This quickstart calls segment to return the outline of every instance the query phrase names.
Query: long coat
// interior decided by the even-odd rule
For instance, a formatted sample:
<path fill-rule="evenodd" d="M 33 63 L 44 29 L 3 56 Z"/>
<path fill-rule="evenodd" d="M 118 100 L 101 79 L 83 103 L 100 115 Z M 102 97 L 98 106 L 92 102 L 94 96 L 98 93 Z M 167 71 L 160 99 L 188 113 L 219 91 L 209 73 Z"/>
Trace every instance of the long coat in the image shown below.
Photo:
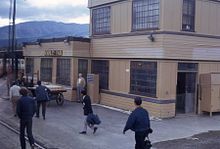
<path fill-rule="evenodd" d="M 93 113 L 93 112 L 91 104 L 91 100 L 89 96 L 88 95 L 84 95 L 86 96 L 83 96 L 83 101 L 82 102 L 84 106 L 83 105 L 84 115 L 87 115 Z"/>

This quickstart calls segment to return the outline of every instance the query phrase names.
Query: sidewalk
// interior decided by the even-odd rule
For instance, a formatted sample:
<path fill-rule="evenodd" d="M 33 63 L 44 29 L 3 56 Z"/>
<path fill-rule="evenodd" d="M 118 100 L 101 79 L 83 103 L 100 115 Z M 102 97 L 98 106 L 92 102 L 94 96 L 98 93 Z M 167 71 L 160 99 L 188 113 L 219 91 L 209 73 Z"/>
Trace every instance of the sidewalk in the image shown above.
<path fill-rule="evenodd" d="M 93 106 L 94 112 L 99 115 L 102 122 L 100 126 L 95 135 L 92 134 L 92 130 L 88 129 L 87 135 L 80 135 L 78 132 L 82 130 L 83 126 L 84 118 L 83 116 L 82 105 L 78 103 L 74 103 L 66 101 L 62 107 L 56 105 L 55 101 L 52 101 L 47 109 L 46 118 L 45 122 L 40 116 L 40 119 L 34 118 L 33 125 L 33 134 L 36 139 L 44 144 L 49 148 L 70 149 L 130 149 L 134 148 L 134 136 L 133 132 L 129 131 L 124 135 L 122 133 L 123 128 L 127 119 L 128 115 L 123 113 L 97 106 Z M 151 121 L 151 125 L 154 131 L 150 136 L 151 140 L 153 143 L 170 140 L 183 138 L 187 138 L 194 135 L 211 130 L 220 130 L 220 115 L 214 115 L 212 118 L 207 115 L 203 115 L 199 116 L 195 115 L 180 115 L 174 118 L 155 121 Z M 18 118 L 13 117 L 10 101 L 0 98 L 0 118 L 8 123 L 18 129 L 19 123 Z"/>

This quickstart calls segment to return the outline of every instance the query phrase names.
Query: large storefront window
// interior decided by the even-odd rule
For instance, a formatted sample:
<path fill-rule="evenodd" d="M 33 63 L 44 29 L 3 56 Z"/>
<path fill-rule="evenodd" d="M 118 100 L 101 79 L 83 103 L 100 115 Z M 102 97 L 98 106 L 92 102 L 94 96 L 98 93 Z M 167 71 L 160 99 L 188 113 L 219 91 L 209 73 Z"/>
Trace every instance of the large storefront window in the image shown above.
<path fill-rule="evenodd" d="M 34 72 L 34 59 L 32 58 L 26 58 L 25 66 L 26 70 L 26 75 L 28 76 L 32 76 Z"/>
<path fill-rule="evenodd" d="M 93 34 L 103 34 L 110 33 L 110 22 L 111 24 L 110 17 L 110 7 L 102 7 L 104 8 L 100 8 L 92 10 L 92 22 L 93 30 Z"/>
<path fill-rule="evenodd" d="M 153 29 L 158 28 L 159 28 L 159 20 L 160 0 L 134 0 L 133 3 L 133 23 L 132 22 L 133 30 Z"/>
<path fill-rule="evenodd" d="M 70 63 L 70 59 L 57 59 L 57 72 L 56 81 L 58 84 L 65 85 L 70 85 L 70 67 L 71 69 Z"/>
<path fill-rule="evenodd" d="M 183 12 L 182 16 L 183 14 L 182 19 L 182 30 L 187 31 L 194 31 L 195 25 L 195 0 L 183 0 L 183 7 L 182 12 L 183 10 L 182 14 Z"/>
<path fill-rule="evenodd" d="M 93 60 L 92 63 L 92 73 L 97 74 L 99 74 L 99 83 L 100 89 L 108 89 L 109 73 L 109 61 L 105 60 Z"/>
<path fill-rule="evenodd" d="M 50 82 L 52 82 L 52 61 L 54 61 L 50 58 L 42 58 L 41 61 L 40 76 L 41 81 Z"/>
<path fill-rule="evenodd" d="M 132 60 L 131 65 L 130 88 L 130 93 L 138 95 L 150 96 L 151 97 L 156 97 L 156 91 L 157 73 L 157 63 L 155 62 L 134 61 L 133 61 Z"/>

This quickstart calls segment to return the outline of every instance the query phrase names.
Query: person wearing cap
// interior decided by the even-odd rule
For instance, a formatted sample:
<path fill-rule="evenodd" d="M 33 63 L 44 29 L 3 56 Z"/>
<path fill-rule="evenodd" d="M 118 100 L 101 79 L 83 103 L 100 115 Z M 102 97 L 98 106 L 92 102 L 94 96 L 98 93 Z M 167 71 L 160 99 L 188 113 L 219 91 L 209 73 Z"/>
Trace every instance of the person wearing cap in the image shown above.
<path fill-rule="evenodd" d="M 25 133 L 25 129 L 26 129 L 27 135 L 31 148 L 32 149 L 34 149 L 34 141 L 35 143 L 32 133 L 32 119 L 36 111 L 36 107 L 34 99 L 31 97 L 27 96 L 28 94 L 28 90 L 24 87 L 22 87 L 19 92 L 23 96 L 18 100 L 17 105 L 17 114 L 20 119 L 20 139 L 21 149 L 26 149 Z"/>
<path fill-rule="evenodd" d="M 145 139 L 147 136 L 149 132 L 150 128 L 150 123 L 148 111 L 141 107 L 142 101 L 143 100 L 139 97 L 137 97 L 134 99 L 134 103 L 136 107 L 134 111 L 129 116 L 123 131 L 123 133 L 124 135 L 126 131 L 130 129 L 131 130 L 135 132 L 135 139 L 136 143 L 135 145 L 135 149 L 145 149 Z"/>
<path fill-rule="evenodd" d="M 16 110 L 17 102 L 20 97 L 20 92 L 19 94 L 20 88 L 20 86 L 18 86 L 18 82 L 16 81 L 17 82 L 13 82 L 11 87 L 10 88 L 9 93 L 10 99 L 12 103 L 12 107 L 14 116 L 16 117 L 17 115 L 16 114 Z"/>
<path fill-rule="evenodd" d="M 86 82 L 82 75 L 82 73 L 79 73 L 79 76 L 77 80 L 77 99 L 80 103 L 82 100 L 81 92 L 84 90 L 85 90 Z"/>

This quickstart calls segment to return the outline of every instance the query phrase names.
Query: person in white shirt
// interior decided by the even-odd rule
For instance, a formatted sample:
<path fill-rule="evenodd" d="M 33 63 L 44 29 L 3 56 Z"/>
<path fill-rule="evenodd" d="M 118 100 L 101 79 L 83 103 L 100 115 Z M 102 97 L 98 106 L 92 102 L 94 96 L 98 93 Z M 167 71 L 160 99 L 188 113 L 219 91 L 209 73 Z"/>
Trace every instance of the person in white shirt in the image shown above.
<path fill-rule="evenodd" d="M 17 101 L 18 101 L 20 97 L 20 93 L 19 92 L 21 88 L 20 87 L 19 85 L 18 87 L 18 82 L 13 82 L 11 87 L 10 88 L 9 92 L 11 103 L 12 101 L 12 107 L 14 114 L 15 118 L 17 115 L 16 116 L 16 111 Z"/>
<path fill-rule="evenodd" d="M 81 73 L 79 73 L 79 77 L 77 81 L 77 100 L 80 102 L 82 102 L 82 98 L 81 93 L 85 88 L 86 84 L 85 79 L 83 78 Z"/>

